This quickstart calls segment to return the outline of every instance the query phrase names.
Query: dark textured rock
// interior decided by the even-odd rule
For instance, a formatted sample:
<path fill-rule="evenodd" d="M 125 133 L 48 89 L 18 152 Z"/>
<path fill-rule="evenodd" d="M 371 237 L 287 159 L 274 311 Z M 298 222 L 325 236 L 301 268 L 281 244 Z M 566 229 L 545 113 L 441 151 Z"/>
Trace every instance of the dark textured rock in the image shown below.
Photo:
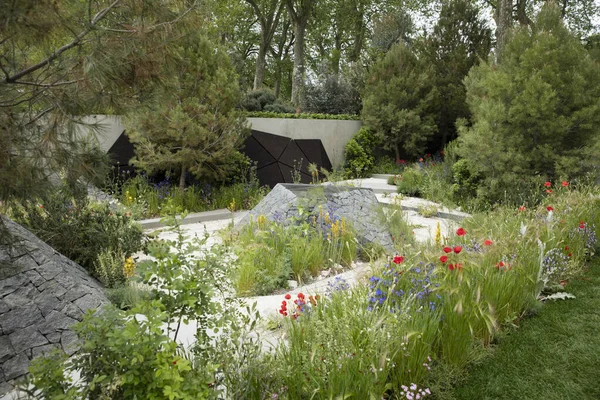
<path fill-rule="evenodd" d="M 69 354 L 73 354 L 78 350 L 79 343 L 75 334 L 71 329 L 72 324 L 81 319 L 85 311 L 108 303 L 100 283 L 93 278 L 80 266 L 55 251 L 21 226 L 0 216 L 11 234 L 10 246 L 0 244 L 0 397 L 14 386 L 14 380 L 26 375 L 30 360 L 55 348 L 61 348 Z"/>
<path fill-rule="evenodd" d="M 61 345 L 63 350 L 66 354 L 71 355 L 76 352 L 80 345 L 77 335 L 72 331 L 68 330 L 63 332 L 61 336 Z"/>
<path fill-rule="evenodd" d="M 39 346 L 48 344 L 48 340 L 41 334 L 35 326 L 32 326 L 12 333 L 9 337 L 12 346 L 16 352 L 22 352 L 33 348 Z"/>
<path fill-rule="evenodd" d="M 80 308 L 71 303 L 67 303 L 60 311 L 62 313 L 73 319 L 82 320 L 84 314 Z"/>
<path fill-rule="evenodd" d="M 5 378 L 8 381 L 22 376 L 26 374 L 28 370 L 29 364 L 29 358 L 23 353 L 21 353 L 8 360 L 4 363 L 2 367 L 4 372 Z"/>
<path fill-rule="evenodd" d="M 74 304 L 78 306 L 84 312 L 89 309 L 94 309 L 99 307 L 102 303 L 103 299 L 99 296 L 95 294 L 87 294 L 87 295 L 75 301 Z"/>
<path fill-rule="evenodd" d="M 57 311 L 53 311 L 46 317 L 44 322 L 38 325 L 40 332 L 45 335 L 55 332 L 60 332 L 64 330 L 68 330 L 72 324 L 78 321 L 65 315 Z"/>
<path fill-rule="evenodd" d="M 37 347 L 34 347 L 31 351 L 31 357 L 32 359 L 42 355 L 46 355 L 59 348 L 59 346 L 55 344 L 49 344 L 41 346 Z"/>
<path fill-rule="evenodd" d="M 249 222 L 251 218 L 255 220 L 260 214 L 273 221 L 284 224 L 288 224 L 314 217 L 319 218 L 321 212 L 343 218 L 351 224 L 356 234 L 357 239 L 363 244 L 378 243 L 390 252 L 394 251 L 393 242 L 388 229 L 382 222 L 385 218 L 373 191 L 367 188 L 305 185 L 301 184 L 278 184 L 265 198 L 238 223 L 237 229 Z M 299 209 L 304 210 L 301 217 Z"/>
<path fill-rule="evenodd" d="M 38 287 L 47 281 L 46 280 L 46 279 L 41 276 L 36 270 L 33 270 L 25 272 L 25 274 L 27 278 L 34 286 Z"/>
<path fill-rule="evenodd" d="M 57 281 L 51 280 L 43 284 L 38 287 L 38 291 L 39 290 L 43 292 L 47 292 L 58 298 L 62 298 L 68 290 L 63 287 L 56 282 Z"/>
<path fill-rule="evenodd" d="M 61 273 L 64 273 L 63 268 L 62 268 L 58 265 L 56 261 L 49 261 L 48 263 L 42 264 L 38 270 L 41 275 L 44 279 L 48 281 L 51 280 Z"/>
<path fill-rule="evenodd" d="M 0 363 L 2 363 L 10 358 L 16 354 L 14 348 L 13 348 L 10 340 L 9 337 L 5 336 L 0 336 Z"/>
<path fill-rule="evenodd" d="M 18 274 L 3 280 L 0 280 L 0 299 L 7 295 L 15 291 L 21 287 L 28 282 L 27 276 L 23 274 Z"/>
<path fill-rule="evenodd" d="M 30 326 L 43 319 L 42 315 L 36 305 L 29 305 L 27 306 L 22 306 L 16 307 L 2 316 L 2 320 L 0 320 L 0 325 L 5 335 L 13 332 L 18 329 Z"/>
<path fill-rule="evenodd" d="M 33 300 L 40 310 L 43 316 L 47 316 L 54 310 L 60 309 L 64 308 L 65 304 L 61 301 L 49 291 L 45 291 L 37 294 L 33 299 Z"/>
<path fill-rule="evenodd" d="M 10 294 L 6 296 L 2 299 L 11 309 L 17 307 L 22 306 L 26 306 L 31 304 L 31 300 L 39 293 L 33 284 L 28 284 L 30 285 L 20 287 L 20 288 Z"/>

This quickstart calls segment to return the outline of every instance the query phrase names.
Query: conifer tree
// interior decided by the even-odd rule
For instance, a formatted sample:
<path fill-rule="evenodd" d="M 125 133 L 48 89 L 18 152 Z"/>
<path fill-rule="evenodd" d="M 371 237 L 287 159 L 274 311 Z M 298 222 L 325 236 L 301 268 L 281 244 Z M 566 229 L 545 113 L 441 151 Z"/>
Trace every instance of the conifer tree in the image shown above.
<path fill-rule="evenodd" d="M 160 74 L 163 78 L 152 87 L 142 103 L 130 114 L 126 126 L 129 137 L 135 147 L 135 157 L 131 162 L 149 173 L 160 171 L 173 171 L 179 174 L 180 189 L 185 188 L 185 176 L 187 171 L 199 178 L 217 179 L 223 177 L 228 171 L 227 165 L 246 136 L 245 120 L 236 109 L 240 99 L 240 91 L 227 53 L 200 35 L 191 33 L 171 44 L 171 48 L 162 61 Z"/>
<path fill-rule="evenodd" d="M 421 63 L 411 49 L 400 43 L 395 45 L 386 53 L 385 57 L 374 65 L 372 73 L 368 79 L 363 99 L 362 119 L 364 123 L 373 130 L 380 139 L 384 148 L 395 151 L 396 158 L 400 159 L 401 153 L 407 156 L 417 156 L 422 153 L 429 137 L 434 134 L 437 128 L 431 108 L 437 97 L 437 92 L 432 84 L 432 70 Z"/>
<path fill-rule="evenodd" d="M 501 64 L 485 63 L 473 68 L 465 81 L 467 89 L 467 100 L 473 115 L 473 125 L 459 128 L 459 155 L 470 162 L 485 179 L 479 192 L 495 199 L 504 198 L 505 194 L 513 192 L 517 184 L 537 175 L 545 179 L 564 179 L 576 177 L 597 167 L 598 161 L 597 145 L 600 139 L 600 70 L 580 41 L 564 26 L 559 9 L 554 3 L 548 3 L 539 14 L 534 29 L 526 27 L 517 30 L 512 39 L 506 44 Z"/>

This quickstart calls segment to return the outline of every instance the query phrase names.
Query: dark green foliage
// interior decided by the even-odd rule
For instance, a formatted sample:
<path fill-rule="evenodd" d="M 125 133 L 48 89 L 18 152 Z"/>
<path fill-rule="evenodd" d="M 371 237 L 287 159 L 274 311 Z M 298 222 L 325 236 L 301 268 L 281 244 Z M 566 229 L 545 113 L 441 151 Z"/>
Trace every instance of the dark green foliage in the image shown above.
<path fill-rule="evenodd" d="M 94 146 L 95 136 L 83 133 L 99 130 L 97 126 L 86 126 L 84 115 L 120 112 L 136 95 L 137 84 L 144 80 L 156 78 L 156 52 L 147 49 L 169 49 L 168 41 L 195 13 L 189 1 L 172 1 L 167 8 L 162 2 L 153 0 L 133 1 L 53 1 L 23 0 L 18 2 L 2 3 L 0 10 L 0 23 L 3 27 L 0 42 L 0 68 L 3 72 L 0 81 L 0 201 L 23 198 L 30 199 L 53 187 L 52 177 L 59 172 L 65 174 L 64 179 L 74 182 L 82 178 L 90 180 L 105 176 L 102 170 L 107 164 L 105 155 Z"/>
<path fill-rule="evenodd" d="M 313 84 L 308 84 L 305 89 L 305 111 L 310 113 L 341 114 L 359 114 L 361 107 L 361 102 L 360 95 L 349 83 L 338 77 L 330 76 L 326 76 L 323 81 Z"/>
<path fill-rule="evenodd" d="M 291 104 L 287 103 L 281 99 L 276 98 L 273 92 L 268 89 L 262 89 L 254 90 L 247 92 L 240 104 L 242 109 L 251 112 L 259 112 L 264 111 L 268 112 L 289 113 L 293 113 L 295 110 Z"/>
<path fill-rule="evenodd" d="M 456 201 L 465 200 L 476 196 L 478 187 L 481 180 L 481 176 L 474 165 L 467 159 L 462 159 L 453 164 L 452 168 L 454 184 L 452 186 L 452 195 Z"/>
<path fill-rule="evenodd" d="M 141 227 L 129 216 L 122 211 L 112 208 L 107 204 L 90 204 L 85 196 L 64 188 L 51 195 L 47 195 L 35 201 L 28 201 L 12 207 L 12 218 L 24 226 L 41 239 L 63 255 L 79 264 L 96 277 L 96 263 L 99 255 L 105 251 L 119 252 L 124 257 L 128 257 L 142 248 L 144 243 Z"/>
<path fill-rule="evenodd" d="M 414 168 L 408 168 L 404 170 L 401 176 L 396 179 L 396 184 L 398 188 L 398 193 L 400 193 L 411 196 L 417 196 L 420 194 L 425 180 L 424 173 Z"/>
<path fill-rule="evenodd" d="M 358 120 L 361 118 L 357 115 L 341 114 L 337 115 L 327 114 L 320 114 L 298 113 L 290 113 L 268 112 L 249 112 L 244 115 L 250 118 L 276 118 L 299 119 L 319 119 L 342 120 Z"/>
<path fill-rule="evenodd" d="M 345 162 L 344 169 L 348 177 L 355 178 L 367 177 L 374 165 L 375 159 L 372 152 L 379 143 L 379 139 L 375 136 L 371 130 L 365 127 L 362 127 L 353 138 L 349 140 L 345 147 Z"/>
<path fill-rule="evenodd" d="M 185 171 L 201 179 L 223 179 L 231 165 L 232 157 L 248 133 L 245 120 L 236 109 L 240 94 L 236 80 L 231 78 L 233 71 L 227 53 L 202 36 L 190 33 L 171 45 L 171 52 L 162 64 L 163 79 L 151 88 L 151 96 L 139 108 L 130 114 L 127 123 L 129 138 L 135 147 L 136 156 L 131 163 L 151 174 L 162 171 L 177 171 L 181 189 L 185 186 Z"/>
<path fill-rule="evenodd" d="M 429 148 L 433 151 L 441 150 L 450 141 L 456 138 L 456 120 L 460 118 L 469 118 L 470 114 L 466 100 L 466 90 L 462 81 L 472 67 L 478 64 L 480 59 L 486 60 L 491 46 L 491 30 L 487 27 L 487 23 L 480 17 L 480 11 L 470 0 L 451 0 L 443 3 L 438 21 L 431 35 L 427 36 L 416 44 L 424 63 L 432 66 L 434 84 L 439 93 L 439 100 L 435 105 L 435 111 L 437 118 L 438 133 L 431 140 Z"/>
<path fill-rule="evenodd" d="M 397 44 L 386 54 L 384 58 L 375 64 L 371 75 L 368 79 L 363 99 L 362 119 L 367 126 L 371 128 L 382 141 L 382 145 L 386 149 L 394 150 L 396 158 L 400 159 L 401 153 L 410 156 L 417 157 L 424 150 L 428 139 L 437 129 L 435 122 L 435 117 L 430 110 L 437 97 L 437 92 L 432 85 L 432 72 L 431 68 L 421 63 L 412 50 L 402 44 Z"/>
<path fill-rule="evenodd" d="M 560 20 L 560 10 L 548 3 L 541 12 L 534 30 L 521 28 L 507 45 L 500 65 L 486 63 L 472 69 L 466 80 L 468 102 L 473 114 L 473 127 L 463 125 L 460 129 L 458 154 L 477 168 L 483 179 L 478 193 L 489 201 L 506 200 L 517 203 L 522 203 L 523 189 L 530 190 L 538 181 L 571 179 L 596 170 L 598 164 L 600 131 L 600 70 L 578 39 L 569 32 Z"/>

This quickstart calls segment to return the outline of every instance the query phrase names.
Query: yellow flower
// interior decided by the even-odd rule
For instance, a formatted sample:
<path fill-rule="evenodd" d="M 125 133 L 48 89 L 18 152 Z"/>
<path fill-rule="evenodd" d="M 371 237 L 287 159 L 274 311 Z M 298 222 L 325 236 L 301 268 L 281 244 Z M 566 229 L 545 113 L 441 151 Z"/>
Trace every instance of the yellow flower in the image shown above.
<path fill-rule="evenodd" d="M 436 247 L 437 246 L 439 246 L 441 242 L 441 228 L 440 223 L 438 220 L 434 239 Z"/>
<path fill-rule="evenodd" d="M 128 257 L 125 261 L 123 268 L 123 275 L 128 279 L 129 279 L 134 276 L 135 270 L 135 263 L 132 258 L 133 257 Z"/>
<path fill-rule="evenodd" d="M 265 228 L 267 221 L 265 215 L 262 215 L 262 214 L 258 216 L 257 219 L 258 228 L 261 230 L 262 230 Z"/>
<path fill-rule="evenodd" d="M 232 199 L 231 203 L 229 204 L 228 208 L 232 213 L 234 212 L 236 208 L 236 204 L 235 199 Z"/>

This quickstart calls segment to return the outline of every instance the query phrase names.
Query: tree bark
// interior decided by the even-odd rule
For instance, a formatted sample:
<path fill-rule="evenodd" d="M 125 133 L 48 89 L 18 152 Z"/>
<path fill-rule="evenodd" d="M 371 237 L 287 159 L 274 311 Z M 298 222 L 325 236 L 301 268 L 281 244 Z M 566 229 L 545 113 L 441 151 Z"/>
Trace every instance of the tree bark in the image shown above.
<path fill-rule="evenodd" d="M 184 165 L 182 165 L 179 182 L 179 189 L 183 191 L 185 188 L 185 180 L 186 166 Z"/>
<path fill-rule="evenodd" d="M 496 58 L 497 62 L 501 62 L 503 52 L 506 45 L 511 28 L 513 19 L 512 15 L 513 5 L 513 0 L 498 0 L 496 12 L 496 22 L 497 26 L 496 33 Z"/>
<path fill-rule="evenodd" d="M 305 66 L 305 38 L 306 22 L 294 23 L 295 40 L 294 47 L 294 59 L 292 84 L 291 101 L 294 106 L 299 110 L 301 110 L 304 104 L 304 88 Z"/>
<path fill-rule="evenodd" d="M 266 65 L 266 58 L 267 44 L 262 39 L 259 48 L 258 57 L 257 55 L 255 74 L 253 88 L 255 90 L 260 89 L 263 85 L 265 71 Z"/>

